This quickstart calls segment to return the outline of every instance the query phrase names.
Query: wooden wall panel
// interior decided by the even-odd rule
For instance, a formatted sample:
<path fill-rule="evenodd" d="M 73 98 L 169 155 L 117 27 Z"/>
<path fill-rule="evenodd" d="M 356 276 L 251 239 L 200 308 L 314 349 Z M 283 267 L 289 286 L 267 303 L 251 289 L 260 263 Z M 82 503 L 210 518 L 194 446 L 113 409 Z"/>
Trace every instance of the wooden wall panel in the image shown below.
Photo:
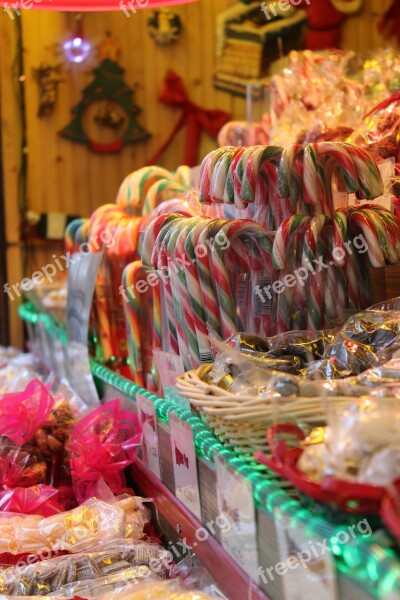
<path fill-rule="evenodd" d="M 38 211 L 59 210 L 87 215 L 98 205 L 113 201 L 120 182 L 127 173 L 143 165 L 161 144 L 179 117 L 179 111 L 160 104 L 157 100 L 157 95 L 167 70 L 172 69 L 183 77 L 190 96 L 194 101 L 208 108 L 218 107 L 230 112 L 234 118 L 243 118 L 245 114 L 245 102 L 214 89 L 212 83 L 215 60 L 215 19 L 217 14 L 233 4 L 232 0 L 203 0 L 176 8 L 183 22 L 183 33 L 175 45 L 164 47 L 157 46 L 145 32 L 149 11 L 139 11 L 128 18 L 121 12 L 84 14 L 84 32 L 91 41 L 100 41 L 108 29 L 122 47 L 121 64 L 126 70 L 126 82 L 136 89 L 135 101 L 144 109 L 139 120 L 154 135 L 150 141 L 125 148 L 120 154 L 100 156 L 77 144 L 59 138 L 56 133 L 69 121 L 71 108 L 80 100 L 82 88 L 91 81 L 91 69 L 87 67 L 67 66 L 65 73 L 65 82 L 61 84 L 58 104 L 52 116 L 40 119 L 36 115 L 38 100 L 38 92 L 32 69 L 45 60 L 56 60 L 54 52 L 73 30 L 73 15 L 64 13 L 52 13 L 25 11 L 23 19 L 26 72 L 26 92 L 28 103 L 29 173 L 29 207 Z M 376 30 L 377 21 L 391 0 L 365 0 L 362 14 L 348 19 L 343 30 L 343 47 L 365 50 L 383 43 Z M 181 163 L 184 137 L 183 131 L 159 162 L 168 168 L 174 168 Z M 204 136 L 201 149 L 202 156 L 213 147 L 213 142 Z"/>
<path fill-rule="evenodd" d="M 82 88 L 92 79 L 91 69 L 73 65 L 67 67 L 64 83 L 60 85 L 59 100 L 53 115 L 42 119 L 37 118 L 38 92 L 32 69 L 45 60 L 57 61 L 54 50 L 73 28 L 73 17 L 64 13 L 46 13 L 30 11 L 23 14 L 24 40 L 27 81 L 26 88 L 28 103 L 28 134 L 30 141 L 29 206 L 36 211 L 60 210 L 87 215 L 100 204 L 113 201 L 120 183 L 126 174 L 143 165 L 163 142 L 179 117 L 179 110 L 159 104 L 157 97 L 161 84 L 168 69 L 173 69 L 183 78 L 191 99 L 208 108 L 220 107 L 232 113 L 237 106 L 245 105 L 242 100 L 234 100 L 230 95 L 215 91 L 212 84 L 214 65 L 214 21 L 216 13 L 231 5 L 231 0 L 205 0 L 201 2 L 175 8 L 182 18 L 184 28 L 180 40 L 174 45 L 166 47 L 157 46 L 146 33 L 146 21 L 149 15 L 148 11 L 141 11 L 128 18 L 121 12 L 84 14 L 84 34 L 91 40 L 100 42 L 108 29 L 122 47 L 120 63 L 126 70 L 126 82 L 136 88 L 135 101 L 143 110 L 139 120 L 153 135 L 151 141 L 124 148 L 120 154 L 102 156 L 94 154 L 84 147 L 58 137 L 57 132 L 69 121 L 71 108 L 80 100 Z M 172 170 L 181 163 L 184 137 L 183 131 L 159 162 Z M 213 143 L 205 136 L 201 150 L 202 155 L 213 147 Z"/>
<path fill-rule="evenodd" d="M 15 26 L 7 16 L 0 14 L 0 70 L 1 134 L 0 143 L 2 143 L 3 171 L 6 226 L 6 236 L 9 246 L 7 250 L 7 277 L 9 285 L 20 281 L 22 268 L 19 241 L 19 227 L 20 223 L 18 189 L 18 176 L 21 165 L 20 154 L 20 134 L 21 130 L 18 109 L 18 99 L 14 75 L 16 67 L 16 54 L 17 32 Z M 11 342 L 14 346 L 22 347 L 23 339 L 23 331 L 22 324 L 18 316 L 18 301 L 16 297 L 13 302 L 9 302 L 9 309 Z M 5 290 L 0 290 L 1 295 Z"/>
<path fill-rule="evenodd" d="M 364 0 L 363 8 L 360 14 L 355 15 L 347 19 L 343 27 L 342 40 L 342 47 L 352 49 L 359 52 L 363 52 L 377 48 L 387 46 L 395 40 L 387 40 L 382 38 L 378 31 L 378 24 L 380 19 L 392 3 L 392 0 Z"/>

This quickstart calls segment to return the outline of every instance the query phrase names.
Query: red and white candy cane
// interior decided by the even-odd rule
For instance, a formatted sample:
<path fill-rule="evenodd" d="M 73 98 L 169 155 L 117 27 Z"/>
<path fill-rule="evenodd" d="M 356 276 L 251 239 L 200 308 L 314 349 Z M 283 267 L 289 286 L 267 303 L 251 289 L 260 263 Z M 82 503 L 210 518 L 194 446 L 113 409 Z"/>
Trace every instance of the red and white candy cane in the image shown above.
<path fill-rule="evenodd" d="M 229 223 L 220 229 L 220 233 L 233 245 L 238 238 L 243 244 L 244 239 L 248 239 L 251 243 L 245 246 L 247 261 L 247 271 L 266 269 L 269 263 L 271 272 L 272 272 L 271 254 L 271 246 L 266 231 L 253 222 L 246 220 L 237 220 Z M 227 268 L 226 251 L 216 245 L 212 249 L 212 269 L 217 291 L 222 332 L 224 337 L 227 338 L 233 333 L 237 332 L 237 323 L 236 308 L 232 293 L 229 274 Z"/>
<path fill-rule="evenodd" d="M 170 271 L 166 254 L 164 240 L 169 231 L 173 228 L 174 224 L 181 221 L 184 218 L 179 215 L 174 215 L 174 219 L 164 219 L 163 224 L 159 229 L 151 257 L 150 264 L 159 271 L 159 275 L 160 279 L 163 283 L 163 288 L 168 327 L 167 326 L 168 336 L 168 340 L 165 340 L 166 347 L 163 339 L 163 349 L 167 348 L 175 354 L 179 354 L 179 346 L 176 328 L 174 308 L 170 277 Z M 148 258 L 147 253 L 144 257 Z"/>
<path fill-rule="evenodd" d="M 214 168 L 220 157 L 225 154 L 226 148 L 218 148 L 207 155 L 203 160 L 201 165 L 200 174 L 200 186 L 199 201 L 202 203 L 211 204 L 211 187 L 212 179 Z"/>
<path fill-rule="evenodd" d="M 376 198 L 380 196 L 384 193 L 384 188 L 381 176 L 376 162 L 372 155 L 367 151 L 353 144 L 343 142 L 339 144 L 346 149 L 351 157 L 355 166 L 360 187 L 358 194 L 357 194 L 359 198 Z"/>
<path fill-rule="evenodd" d="M 303 314 L 307 304 L 307 294 L 304 285 L 309 272 L 301 274 L 299 268 L 304 266 L 294 257 L 302 256 L 304 240 L 304 232 L 310 221 L 310 217 L 303 215 L 293 215 L 283 222 L 277 230 L 273 244 L 272 255 L 273 267 L 277 270 L 280 280 L 284 281 L 287 276 L 297 273 L 296 282 L 293 287 L 286 286 L 283 292 L 279 296 L 275 305 L 276 323 L 276 333 L 282 333 L 291 330 L 295 326 L 303 329 L 307 327 L 307 320 Z"/>
<path fill-rule="evenodd" d="M 185 220 L 187 222 L 181 227 L 176 227 L 176 231 L 171 236 L 168 245 L 167 251 L 170 266 L 175 265 L 176 273 L 172 281 L 176 285 L 176 289 L 173 288 L 174 297 L 178 301 L 180 308 L 179 312 L 183 314 L 183 321 L 190 352 L 189 360 L 192 368 L 197 368 L 201 363 L 197 332 L 196 329 L 196 316 L 193 311 L 190 295 L 187 286 L 185 272 L 189 265 L 184 250 L 184 244 L 191 231 L 199 222 L 204 224 L 204 220 L 200 216 Z"/>
<path fill-rule="evenodd" d="M 221 335 L 222 331 L 219 308 L 216 289 L 216 283 L 213 278 L 211 252 L 207 251 L 201 253 L 197 252 L 197 271 L 201 289 L 201 295 L 203 300 L 206 319 L 206 323 L 210 325 L 215 331 Z M 201 232 L 198 238 L 197 244 L 197 248 L 209 248 L 209 245 L 227 221 L 222 220 L 213 220 L 209 222 Z"/>
<path fill-rule="evenodd" d="M 303 267 L 312 270 L 312 276 L 309 283 L 308 329 L 317 330 L 321 329 L 323 322 L 324 298 L 323 290 L 324 286 L 324 269 L 318 261 L 325 258 L 321 236 L 325 226 L 329 220 L 329 217 L 325 215 L 317 215 L 311 219 L 305 234 L 304 241 L 302 263 Z"/>

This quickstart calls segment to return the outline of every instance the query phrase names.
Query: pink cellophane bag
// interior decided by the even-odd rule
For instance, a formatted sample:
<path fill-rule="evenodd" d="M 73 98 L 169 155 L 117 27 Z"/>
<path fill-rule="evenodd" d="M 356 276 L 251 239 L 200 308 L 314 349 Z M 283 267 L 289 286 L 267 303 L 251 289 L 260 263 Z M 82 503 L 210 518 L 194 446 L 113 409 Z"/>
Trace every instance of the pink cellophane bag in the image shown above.
<path fill-rule="evenodd" d="M 54 405 L 54 400 L 44 385 L 38 379 L 32 379 L 23 391 L 0 395 L 0 511 L 8 512 L 49 516 L 64 510 L 57 500 L 58 490 L 45 484 L 47 470 L 45 461 L 31 441 L 43 423 L 47 420 Z"/>
<path fill-rule="evenodd" d="M 75 493 L 79 502 L 83 502 L 94 495 L 97 483 L 101 479 L 105 482 L 114 494 L 122 493 L 125 487 L 125 479 L 123 470 L 133 462 L 139 450 L 141 441 L 141 427 L 138 419 L 134 413 L 130 411 L 121 410 L 119 400 L 113 400 L 96 409 L 76 425 L 71 435 L 69 444 L 71 473 Z"/>

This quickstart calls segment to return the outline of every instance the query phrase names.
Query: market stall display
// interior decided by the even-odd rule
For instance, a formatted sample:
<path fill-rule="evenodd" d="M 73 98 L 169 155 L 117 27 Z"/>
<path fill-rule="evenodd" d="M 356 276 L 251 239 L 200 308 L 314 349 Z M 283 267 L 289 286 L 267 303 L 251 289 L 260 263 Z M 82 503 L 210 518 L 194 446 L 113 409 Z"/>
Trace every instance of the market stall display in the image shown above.
<path fill-rule="evenodd" d="M 186 165 L 172 172 L 155 165 L 135 170 L 121 184 L 115 203 L 99 206 L 88 219 L 76 219 L 66 228 L 65 246 L 73 254 L 85 248 L 102 255 L 96 278 L 88 333 L 91 341 L 90 368 L 102 402 L 89 404 L 35 362 L 16 364 L 12 352 L 0 350 L 0 591 L 7 596 L 40 596 L 92 599 L 221 597 L 211 584 L 198 584 L 197 555 L 232 600 L 254 592 L 256 599 L 287 600 L 288 578 L 268 581 L 262 569 L 303 553 L 309 535 L 326 542 L 330 559 L 319 577 L 337 581 L 344 598 L 400 598 L 398 505 L 399 453 L 397 440 L 400 367 L 400 298 L 373 303 L 373 272 L 397 265 L 400 257 L 400 195 L 398 187 L 399 95 L 388 73 L 399 74 L 397 56 L 381 52 L 364 64 L 358 81 L 351 77 L 352 56 L 342 53 L 312 54 L 291 53 L 287 68 L 273 77 L 270 117 L 263 119 L 266 145 L 222 146 L 207 154 L 201 164 L 198 185 Z M 67 331 L 39 306 L 24 304 L 19 313 L 30 325 L 32 352 L 39 355 L 48 339 L 69 346 Z M 362 516 L 369 526 L 342 549 L 337 542 L 339 526 L 353 526 Z M 164 527 L 164 519 L 176 535 L 164 549 L 151 526 Z M 34 565 L 17 566 L 21 555 L 33 555 Z M 41 329 L 42 345 L 35 344 L 35 331 Z M 184 588 L 175 574 L 186 572 Z M 223 566 L 217 574 L 215 555 Z"/>

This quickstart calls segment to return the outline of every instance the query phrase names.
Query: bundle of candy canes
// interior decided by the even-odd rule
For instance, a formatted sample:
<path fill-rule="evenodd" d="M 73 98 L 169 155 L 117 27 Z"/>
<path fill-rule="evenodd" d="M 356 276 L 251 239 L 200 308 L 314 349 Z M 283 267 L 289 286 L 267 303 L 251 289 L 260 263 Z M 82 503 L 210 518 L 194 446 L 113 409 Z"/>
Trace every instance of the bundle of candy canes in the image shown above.
<path fill-rule="evenodd" d="M 131 364 L 134 380 L 141 385 L 157 385 L 152 350 L 161 350 L 181 355 L 186 370 L 213 359 L 209 336 L 211 330 L 226 339 L 235 332 L 244 331 L 268 336 L 294 329 L 319 329 L 336 325 L 345 320 L 347 313 L 370 305 L 369 267 L 379 267 L 397 262 L 399 257 L 400 225 L 394 213 L 369 201 L 383 194 L 384 188 L 377 162 L 368 152 L 351 144 L 326 142 L 303 147 L 295 144 L 285 149 L 275 146 L 242 148 L 226 147 L 210 153 L 202 162 L 199 200 L 210 208 L 208 215 L 158 214 L 147 224 L 140 259 L 125 267 L 122 277 Z M 337 197 L 346 199 L 345 205 L 337 205 Z M 354 206 L 346 201 L 355 195 Z"/>
<path fill-rule="evenodd" d="M 123 279 L 128 299 L 126 307 L 130 336 L 133 363 L 140 369 L 144 362 L 139 332 L 146 304 L 139 292 L 142 288 L 152 295 L 153 322 L 152 348 L 179 354 L 182 358 L 185 368 L 190 369 L 212 360 L 209 332 L 210 327 L 224 337 L 240 329 L 262 331 L 266 333 L 270 330 L 270 314 L 256 315 L 249 306 L 252 287 L 260 273 L 272 272 L 272 239 L 264 230 L 251 220 L 234 220 L 187 217 L 177 214 L 157 216 L 150 224 L 146 231 L 142 251 L 142 263 L 130 265 L 125 269 Z M 139 271 L 142 283 L 131 286 L 126 285 Z M 140 381 L 143 375 L 135 372 L 135 380 Z"/>
<path fill-rule="evenodd" d="M 77 219 L 68 226 L 65 236 L 66 247 L 71 253 L 81 251 L 87 244 L 93 252 L 104 251 L 104 256 L 97 277 L 91 327 L 94 337 L 99 339 L 102 361 L 111 363 L 123 374 L 129 376 L 131 372 L 127 363 L 129 357 L 123 303 L 119 290 L 123 270 L 126 265 L 139 258 L 138 248 L 140 240 L 140 232 L 150 213 L 156 209 L 161 211 L 182 210 L 192 214 L 192 209 L 189 203 L 184 200 L 190 189 L 190 169 L 182 165 L 174 174 L 160 167 L 150 166 L 135 171 L 126 177 L 117 194 L 116 203 L 103 205 L 94 212 L 89 220 Z"/>

